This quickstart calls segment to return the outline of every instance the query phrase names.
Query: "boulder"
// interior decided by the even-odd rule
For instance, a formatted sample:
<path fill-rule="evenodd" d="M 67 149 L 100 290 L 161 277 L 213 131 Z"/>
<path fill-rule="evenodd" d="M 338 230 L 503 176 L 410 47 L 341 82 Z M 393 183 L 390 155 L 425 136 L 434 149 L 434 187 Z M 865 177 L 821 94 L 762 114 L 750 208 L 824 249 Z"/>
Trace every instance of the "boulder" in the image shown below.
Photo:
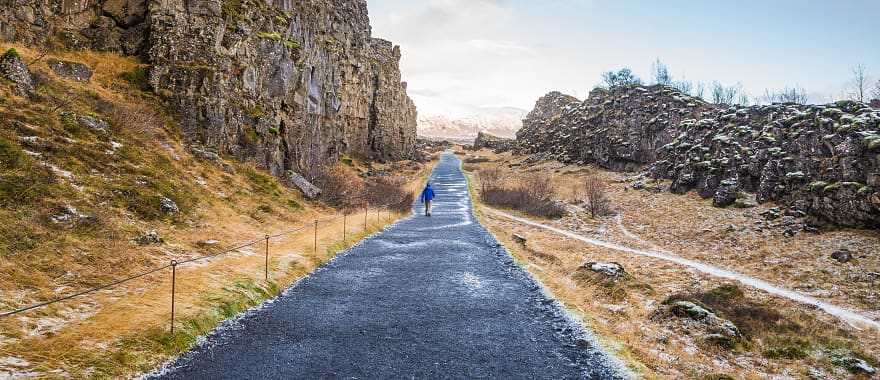
<path fill-rule="evenodd" d="M 712 311 L 696 303 L 684 300 L 677 300 L 669 303 L 669 309 L 672 314 L 682 318 L 687 318 L 691 320 L 699 322 L 707 326 L 710 331 L 714 334 L 718 334 L 732 338 L 739 337 L 740 333 L 737 326 L 728 320 L 718 316 Z"/>
<path fill-rule="evenodd" d="M 523 245 L 525 245 L 527 241 L 527 238 L 521 235 L 517 234 L 513 234 L 512 237 L 514 241 L 518 244 Z"/>
<path fill-rule="evenodd" d="M 97 217 L 94 215 L 82 213 L 72 206 L 66 205 L 59 208 L 53 215 L 49 216 L 49 221 L 56 225 L 63 226 L 71 226 L 79 224 L 82 225 L 88 225 L 97 223 Z"/>
<path fill-rule="evenodd" d="M 621 264 L 612 262 L 587 262 L 581 266 L 581 268 L 592 272 L 597 273 L 609 278 L 616 279 L 622 278 L 628 275 L 627 273 Z"/>
<path fill-rule="evenodd" d="M 58 59 L 49 59 L 47 62 L 49 66 L 57 75 L 80 82 L 89 82 L 94 72 L 87 65 L 77 62 L 57 60 Z"/>
<path fill-rule="evenodd" d="M 28 96 L 34 92 L 34 86 L 33 79 L 25 63 L 15 49 L 8 49 L 0 58 L 0 76 L 14 83 L 18 94 L 22 96 Z"/>
<path fill-rule="evenodd" d="M 874 375 L 878 370 L 865 360 L 857 356 L 851 351 L 844 349 L 836 349 L 825 352 L 832 364 L 836 365 L 856 374 Z"/>
<path fill-rule="evenodd" d="M 220 241 L 213 239 L 208 239 L 204 240 L 201 240 L 196 243 L 198 247 L 203 248 L 207 248 L 216 246 L 220 244 Z"/>
<path fill-rule="evenodd" d="M 841 263 L 846 263 L 852 260 L 853 256 L 850 251 L 849 251 L 845 249 L 841 249 L 836 251 L 831 254 L 832 259 L 833 259 Z"/>
<path fill-rule="evenodd" d="M 156 230 L 151 230 L 138 237 L 134 240 L 140 245 L 143 246 L 157 244 L 161 244 L 165 241 L 158 233 Z"/>
<path fill-rule="evenodd" d="M 298 173 L 292 171 L 288 171 L 286 175 L 286 182 L 289 186 L 297 188 L 309 199 L 313 199 L 317 197 L 321 194 L 321 189 L 320 189 L 311 183 L 304 177 Z"/>
<path fill-rule="evenodd" d="M 723 180 L 716 191 L 713 197 L 713 205 L 716 207 L 726 207 L 736 203 L 738 191 L 737 181 L 734 179 L 729 179 L 727 180 Z"/>
<path fill-rule="evenodd" d="M 106 121 L 90 116 L 80 115 L 76 117 L 77 122 L 82 126 L 90 129 L 95 132 L 100 134 L 104 134 L 108 133 L 109 125 Z"/>
<path fill-rule="evenodd" d="M 174 201 L 169 198 L 165 197 L 160 197 L 160 209 L 166 214 L 171 215 L 178 214 L 180 211 L 178 205 Z"/>

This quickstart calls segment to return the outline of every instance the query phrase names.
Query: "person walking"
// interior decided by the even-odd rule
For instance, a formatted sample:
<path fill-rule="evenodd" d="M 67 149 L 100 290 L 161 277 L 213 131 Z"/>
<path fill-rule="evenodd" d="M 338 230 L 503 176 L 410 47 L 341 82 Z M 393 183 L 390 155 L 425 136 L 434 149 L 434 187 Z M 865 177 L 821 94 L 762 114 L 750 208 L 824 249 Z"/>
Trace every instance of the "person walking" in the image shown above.
<path fill-rule="evenodd" d="M 425 204 L 425 215 L 429 217 L 431 216 L 432 202 L 435 197 L 435 194 L 431 186 L 431 182 L 428 182 L 425 188 L 421 194 L 420 199 L 423 204 Z"/>

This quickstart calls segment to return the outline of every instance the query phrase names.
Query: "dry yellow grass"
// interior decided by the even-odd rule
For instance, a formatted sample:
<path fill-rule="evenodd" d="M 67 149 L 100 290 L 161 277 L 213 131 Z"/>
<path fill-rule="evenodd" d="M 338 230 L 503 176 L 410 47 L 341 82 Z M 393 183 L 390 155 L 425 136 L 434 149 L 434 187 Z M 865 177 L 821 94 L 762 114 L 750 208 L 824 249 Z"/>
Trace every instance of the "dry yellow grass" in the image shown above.
<path fill-rule="evenodd" d="M 0 209 L 0 243 L 10 243 L 20 248 L 0 252 L 0 310 L 4 311 L 68 294 L 168 264 L 172 260 L 185 260 L 323 219 L 339 216 L 337 211 L 303 199 L 298 192 L 281 186 L 278 181 L 252 166 L 225 160 L 224 166 L 195 158 L 183 148 L 173 116 L 152 96 L 120 77 L 137 69 L 138 61 L 109 54 L 89 52 L 51 53 L 29 69 L 41 78 L 34 101 L 12 94 L 9 83 L 0 81 L 0 116 L 4 117 L 0 137 L 16 146 L 23 133 L 43 138 L 51 144 L 30 161 L 40 161 L 72 173 L 71 178 L 57 177 L 47 193 L 17 205 L 18 209 Z M 224 318 L 267 297 L 305 275 L 342 249 L 342 219 L 320 225 L 318 251 L 314 252 L 312 231 L 308 230 L 271 240 L 271 284 L 264 284 L 264 246 L 178 267 L 177 304 L 178 334 L 167 335 L 170 313 L 170 269 L 103 291 L 0 320 L 0 378 L 9 373 L 29 373 L 42 377 L 125 377 L 146 370 L 191 344 L 194 336 L 205 332 Z M 120 204 L 119 189 L 151 187 L 179 195 L 182 211 L 178 216 L 149 218 L 140 213 L 137 196 Z M 60 114 L 61 110 L 99 117 L 111 122 L 110 137 L 71 131 Z M 84 62 L 95 71 L 89 84 L 58 78 L 45 64 L 49 57 Z M 61 205 L 72 205 L 82 212 L 95 215 L 99 223 L 89 229 L 56 227 L 46 220 Z M 431 167 L 405 162 L 385 165 L 373 164 L 373 168 L 405 175 L 415 188 Z M 353 216 L 349 228 L 349 244 L 384 225 L 371 212 L 369 226 L 364 231 L 362 214 Z M 154 228 L 164 240 L 164 244 L 140 246 L 133 239 Z M 0 44 L 2 51 L 14 46 L 27 63 L 40 54 L 23 46 Z M 197 243 L 209 239 L 221 242 L 216 247 L 204 248 Z M 354 170 L 364 170 L 372 164 L 352 160 Z M 33 237 L 32 243 L 23 247 L 16 240 L 21 236 Z M 26 132 L 9 126 L 14 120 L 28 126 Z M 25 366 L 6 363 L 6 358 L 27 361 Z M 111 140 L 124 146 L 108 154 Z"/>
<path fill-rule="evenodd" d="M 759 332 L 733 350 L 726 350 L 701 341 L 699 330 L 665 313 L 662 302 L 673 294 L 707 292 L 727 283 L 716 278 L 663 260 L 626 254 L 566 239 L 547 231 L 526 226 L 487 212 L 479 212 L 479 218 L 505 245 L 522 264 L 570 308 L 582 314 L 588 326 L 604 338 L 606 345 L 628 359 L 645 378 L 701 378 L 723 374 L 746 379 L 776 376 L 807 377 L 811 368 L 821 369 L 835 379 L 853 376 L 821 355 L 824 350 L 843 347 L 873 360 L 880 354 L 880 334 L 875 330 L 859 330 L 821 311 L 755 290 L 741 287 L 746 294 L 741 302 L 757 306 L 756 312 L 779 312 L 784 319 L 799 326 L 796 332 L 784 333 L 772 328 Z M 851 242 L 858 239 L 869 242 L 876 238 L 868 231 L 831 231 L 820 236 L 800 235 L 788 241 L 776 236 L 742 234 L 735 240 L 727 240 L 714 233 L 703 233 L 702 228 L 721 229 L 732 223 L 747 223 L 741 213 L 714 208 L 705 201 L 691 195 L 655 194 L 623 189 L 624 184 L 616 183 L 619 174 L 549 162 L 513 170 L 552 172 L 562 199 L 570 195 L 570 187 L 589 173 L 597 173 L 611 186 L 610 194 L 616 207 L 623 213 L 624 227 L 647 241 L 637 240 L 623 231 L 614 218 L 592 219 L 585 215 L 541 222 L 638 248 L 651 248 L 656 245 L 690 258 L 724 266 L 781 284 L 797 281 L 790 273 L 790 263 L 783 261 L 773 264 L 755 258 L 751 250 L 775 246 L 777 257 L 799 257 L 812 247 L 807 259 L 817 261 L 829 252 L 815 253 L 833 245 L 827 239 Z M 577 280 L 578 267 L 586 261 L 619 262 L 635 279 L 621 288 Z M 768 350 L 793 344 L 802 340 L 809 346 L 807 357 L 795 360 L 767 357 Z M 506 166 L 523 158 L 480 151 L 473 154 L 491 158 L 491 162 L 470 167 L 475 170 L 482 166 Z M 825 273 L 810 276 L 833 282 L 827 285 L 877 293 L 865 284 L 847 284 L 848 278 L 834 278 Z M 850 303 L 867 310 L 873 305 L 845 296 L 826 297 L 834 303 Z M 511 237 L 514 233 L 528 238 L 527 244 L 521 246 Z M 875 262 L 866 260 L 858 264 L 870 269 Z"/>

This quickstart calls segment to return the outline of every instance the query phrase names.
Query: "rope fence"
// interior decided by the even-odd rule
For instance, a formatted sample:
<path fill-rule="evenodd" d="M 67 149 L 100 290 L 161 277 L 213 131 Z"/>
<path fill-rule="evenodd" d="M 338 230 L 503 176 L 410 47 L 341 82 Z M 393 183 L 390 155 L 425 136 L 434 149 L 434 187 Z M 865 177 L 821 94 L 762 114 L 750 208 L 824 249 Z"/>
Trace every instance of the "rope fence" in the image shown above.
<path fill-rule="evenodd" d="M 267 234 L 262 238 L 243 243 L 221 251 L 183 260 L 173 260 L 168 264 L 105 284 L 73 293 L 65 296 L 0 313 L 0 318 L 8 317 L 62 302 L 110 288 L 162 271 L 171 268 L 171 309 L 170 332 L 174 335 L 175 321 L 176 285 L 177 267 L 186 264 L 217 257 L 238 251 L 243 248 L 256 246 L 260 243 L 265 243 L 264 281 L 269 282 L 270 240 L 313 229 L 314 231 L 313 252 L 317 254 L 319 242 L 318 235 L 321 224 L 329 224 L 342 219 L 343 223 L 342 243 L 347 242 L 348 235 L 349 219 L 357 216 L 353 213 L 349 214 L 347 209 L 342 216 L 323 219 L 316 219 L 312 222 L 293 229 L 273 234 Z M 377 221 L 382 222 L 381 215 L 384 208 L 389 218 L 391 214 L 390 206 L 401 206 L 401 201 L 375 206 Z M 364 209 L 364 217 L 363 232 L 367 232 L 369 225 L 369 217 L 371 208 L 367 205 Z"/>

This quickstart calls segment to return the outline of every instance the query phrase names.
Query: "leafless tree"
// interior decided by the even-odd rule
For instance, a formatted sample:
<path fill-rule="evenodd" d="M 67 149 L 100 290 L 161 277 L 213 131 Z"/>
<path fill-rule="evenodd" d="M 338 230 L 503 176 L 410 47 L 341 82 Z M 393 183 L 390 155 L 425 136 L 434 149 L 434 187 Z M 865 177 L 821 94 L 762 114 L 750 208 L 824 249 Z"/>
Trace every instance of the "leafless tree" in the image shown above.
<path fill-rule="evenodd" d="M 609 88 L 620 86 L 625 86 L 637 84 L 641 84 L 641 80 L 633 74 L 629 68 L 623 68 L 615 72 L 613 71 L 609 71 L 602 74 L 602 80 L 606 87 Z"/>
<path fill-rule="evenodd" d="M 874 99 L 880 99 L 880 79 L 878 79 L 874 86 L 874 88 L 872 91 L 872 95 Z"/>
<path fill-rule="evenodd" d="M 691 95 L 701 98 L 701 99 L 704 98 L 706 85 L 702 82 L 698 82 L 695 86 Z"/>
<path fill-rule="evenodd" d="M 607 195 L 605 184 L 600 179 L 594 175 L 590 175 L 585 179 L 584 186 L 585 200 L 587 208 L 590 212 L 592 217 L 594 218 L 607 215 L 611 212 L 611 202 Z"/>
<path fill-rule="evenodd" d="M 710 92 L 712 97 L 712 102 L 718 104 L 725 104 L 729 105 L 736 104 L 746 105 L 750 104 L 748 95 L 744 92 L 740 83 L 732 86 L 723 86 L 720 82 L 716 81 L 711 84 Z"/>
<path fill-rule="evenodd" d="M 853 75 L 850 83 L 848 96 L 850 100 L 865 102 L 869 84 L 869 79 L 866 67 L 862 63 L 852 68 L 852 73 Z"/>
<path fill-rule="evenodd" d="M 809 98 L 806 92 L 802 87 L 795 86 L 793 87 L 785 87 L 784 89 L 777 91 L 765 90 L 765 93 L 763 97 L 759 99 L 761 102 L 772 103 L 786 103 L 807 104 Z"/>
<path fill-rule="evenodd" d="M 669 72 L 668 67 L 664 64 L 657 58 L 652 64 L 652 72 L 651 72 L 653 84 L 667 85 L 671 85 L 673 82 L 673 78 Z"/>
<path fill-rule="evenodd" d="M 689 95 L 693 95 L 693 88 L 694 90 L 693 82 L 686 80 L 682 80 L 678 81 L 674 81 L 671 86 L 684 93 Z"/>

